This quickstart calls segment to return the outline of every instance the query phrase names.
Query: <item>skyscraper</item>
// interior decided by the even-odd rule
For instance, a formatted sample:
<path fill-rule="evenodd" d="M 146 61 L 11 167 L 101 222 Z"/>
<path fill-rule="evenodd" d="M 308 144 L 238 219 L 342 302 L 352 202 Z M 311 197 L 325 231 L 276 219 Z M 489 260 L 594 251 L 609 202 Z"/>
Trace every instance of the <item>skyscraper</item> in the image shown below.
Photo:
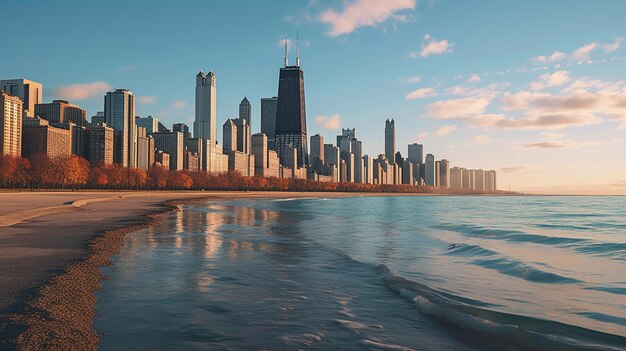
<path fill-rule="evenodd" d="M 276 120 L 278 97 L 273 97 L 271 98 L 261 98 L 261 133 L 266 134 L 268 141 L 268 148 L 274 150 L 275 148 L 275 140 Z"/>
<path fill-rule="evenodd" d="M 247 125 L 251 127 L 251 119 L 252 113 L 251 108 L 251 104 L 247 98 L 248 97 L 244 97 L 242 101 L 240 102 L 239 107 L 239 118 L 240 118 L 245 121 Z"/>
<path fill-rule="evenodd" d="M 230 118 L 228 118 L 223 125 L 223 141 L 222 139 L 223 146 L 224 151 L 237 151 L 238 147 L 238 133 L 237 126 L 234 121 Z"/>
<path fill-rule="evenodd" d="M 53 103 L 37 104 L 35 106 L 35 113 L 37 116 L 45 119 L 52 123 L 61 123 L 70 122 L 80 126 L 85 126 L 88 124 L 86 118 L 86 110 L 83 109 L 64 100 L 53 100 Z"/>
<path fill-rule="evenodd" d="M 135 121 L 137 125 L 142 127 L 146 129 L 146 133 L 149 134 L 154 133 L 159 131 L 158 128 L 158 123 L 159 125 L 158 119 L 151 116 L 145 117 L 145 118 L 138 116 L 136 116 Z M 93 122 L 93 117 L 92 120 Z"/>
<path fill-rule="evenodd" d="M 191 138 L 191 134 L 187 125 L 183 123 L 177 123 L 172 125 L 172 131 L 176 132 L 180 132 L 184 134 L 183 135 L 184 140 L 190 139 Z"/>
<path fill-rule="evenodd" d="M 287 40 L 285 40 L 285 66 L 280 69 L 276 122 L 275 137 L 275 146 L 281 162 L 284 162 L 286 154 L 292 148 L 297 149 L 297 163 L 298 167 L 303 167 L 308 164 L 308 158 L 305 98 L 303 72 L 300 66 L 299 54 L 297 54 L 296 66 L 289 66 L 287 52 Z"/>
<path fill-rule="evenodd" d="M 424 162 L 423 159 L 423 145 L 418 143 L 408 144 L 408 153 L 407 160 L 412 163 L 415 164 L 421 164 Z"/>
<path fill-rule="evenodd" d="M 323 165 L 324 163 L 324 138 L 320 134 L 316 134 L 316 135 L 311 136 L 311 147 L 310 152 L 311 160 L 309 161 L 313 162 L 316 158 L 320 160 Z"/>
<path fill-rule="evenodd" d="M 35 105 L 43 102 L 43 88 L 42 84 L 32 81 L 24 79 L 13 79 L 9 80 L 0 80 L 0 89 L 5 91 L 11 95 L 19 98 L 24 103 L 22 108 L 24 117 L 35 117 Z"/>
<path fill-rule="evenodd" d="M 216 79 L 214 74 L 211 70 L 207 75 L 201 70 L 196 77 L 196 99 L 194 128 L 193 132 L 194 138 L 198 138 L 216 141 Z"/>
<path fill-rule="evenodd" d="M 135 119 L 135 97 L 132 92 L 126 89 L 117 89 L 113 92 L 107 92 L 105 99 L 105 123 L 110 127 L 114 129 L 115 142 L 114 153 L 114 162 L 126 167 L 136 168 L 137 143 Z"/>
<path fill-rule="evenodd" d="M 425 166 L 425 176 L 424 180 L 427 186 L 435 186 L 435 162 L 434 155 L 432 154 L 428 154 L 426 155 Z"/>
<path fill-rule="evenodd" d="M 442 161 L 439 161 L 440 166 L 439 171 L 439 186 L 449 188 L 450 186 L 450 165 L 448 160 L 444 159 L 440 160 Z"/>
<path fill-rule="evenodd" d="M 390 163 L 394 163 L 395 153 L 395 123 L 392 118 L 390 122 L 388 118 L 385 123 L 385 155 Z"/>
<path fill-rule="evenodd" d="M 0 155 L 10 155 L 20 157 L 22 152 L 22 121 L 23 113 L 22 109 L 23 103 L 19 97 L 13 96 L 0 90 Z"/>

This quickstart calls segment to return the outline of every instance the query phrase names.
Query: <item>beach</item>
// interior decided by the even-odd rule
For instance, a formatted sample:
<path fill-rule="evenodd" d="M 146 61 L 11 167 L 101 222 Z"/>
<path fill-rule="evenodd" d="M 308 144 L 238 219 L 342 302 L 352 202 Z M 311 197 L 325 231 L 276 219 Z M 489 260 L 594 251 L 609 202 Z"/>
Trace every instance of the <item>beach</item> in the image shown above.
<path fill-rule="evenodd" d="M 159 213 L 175 210 L 178 203 L 207 199 L 242 199 L 363 196 L 380 196 L 389 194 L 267 192 L 246 192 L 106 191 L 95 191 L 51 192 L 10 192 L 0 193 L 0 288 L 0 349 L 13 349 L 17 343 L 21 349 L 51 348 L 72 345 L 81 349 L 96 349 L 98 338 L 92 328 L 92 320 L 95 313 L 95 299 L 92 294 L 100 287 L 101 276 L 98 267 L 108 264 L 108 257 L 118 251 L 122 244 L 126 233 L 137 230 L 151 223 Z"/>

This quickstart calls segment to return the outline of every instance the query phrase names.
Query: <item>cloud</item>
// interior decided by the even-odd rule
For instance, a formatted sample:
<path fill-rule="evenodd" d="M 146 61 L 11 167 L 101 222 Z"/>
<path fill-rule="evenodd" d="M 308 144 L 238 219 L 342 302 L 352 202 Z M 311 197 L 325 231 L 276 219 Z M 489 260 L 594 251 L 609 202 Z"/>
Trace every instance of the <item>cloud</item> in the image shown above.
<path fill-rule="evenodd" d="M 52 90 L 52 95 L 55 97 L 64 99 L 69 100 L 85 100 L 96 97 L 104 95 L 107 91 L 111 90 L 111 86 L 108 83 L 100 81 L 97 81 L 89 83 L 79 83 L 67 86 L 61 86 L 57 87 Z"/>
<path fill-rule="evenodd" d="M 482 135 L 478 135 L 474 136 L 468 144 L 469 145 L 484 145 L 488 144 L 492 142 L 492 140 L 489 135 L 484 134 Z"/>
<path fill-rule="evenodd" d="M 542 139 L 559 139 L 564 137 L 566 135 L 563 133 L 545 132 L 543 132 L 540 134 Z"/>
<path fill-rule="evenodd" d="M 426 34 L 422 43 L 421 50 L 419 55 L 423 58 L 425 58 L 431 55 L 436 55 L 441 54 L 448 53 L 452 52 L 452 47 L 455 45 L 446 40 L 438 40 L 432 37 L 428 34 Z M 410 53 L 409 56 L 413 57 L 413 58 L 417 56 L 416 53 Z"/>
<path fill-rule="evenodd" d="M 543 93 L 533 93 L 524 91 L 514 94 L 506 94 L 502 99 L 502 105 L 505 110 L 512 110 L 519 109 L 521 110 L 533 108 L 543 111 L 555 111 L 592 110 L 598 108 L 601 103 L 602 96 L 598 94 L 593 94 L 586 92 L 577 92 L 572 94 L 560 95 L 555 95 Z"/>
<path fill-rule="evenodd" d="M 568 55 L 564 53 L 559 51 L 554 51 L 551 55 L 547 56 L 538 56 L 532 59 L 535 61 L 541 63 L 552 63 L 564 60 L 567 56 Z"/>
<path fill-rule="evenodd" d="M 551 115 L 531 116 L 520 118 L 507 117 L 501 114 L 485 114 L 471 117 L 468 120 L 469 125 L 475 127 L 492 128 L 508 130 L 526 130 L 549 129 L 562 129 L 568 127 L 590 125 L 599 123 L 598 119 L 592 115 L 588 114 Z"/>
<path fill-rule="evenodd" d="M 480 77 L 476 74 L 472 74 L 468 80 L 467 79 L 466 83 L 476 83 L 480 82 Z"/>
<path fill-rule="evenodd" d="M 569 73 L 568 71 L 559 70 L 554 72 L 550 74 L 547 73 L 540 76 L 540 80 L 536 82 L 532 82 L 530 86 L 532 90 L 541 90 L 548 87 L 552 87 L 561 85 L 565 83 L 570 80 Z"/>
<path fill-rule="evenodd" d="M 456 130 L 458 128 L 454 125 L 446 125 L 439 128 L 435 131 L 435 135 L 440 136 L 446 136 L 450 134 Z"/>
<path fill-rule="evenodd" d="M 624 40 L 624 38 L 620 37 L 616 37 L 613 43 L 607 43 L 602 45 L 602 49 L 606 52 L 608 53 L 611 52 L 618 50 L 621 46 L 621 45 Z"/>
<path fill-rule="evenodd" d="M 340 129 L 341 127 L 340 115 L 338 114 L 334 114 L 330 116 L 321 115 L 314 118 L 315 123 L 326 129 L 335 130 Z"/>
<path fill-rule="evenodd" d="M 329 24 L 331 28 L 327 35 L 335 37 L 351 33 L 360 27 L 367 26 L 375 26 L 386 21 L 390 18 L 402 22 L 408 18 L 397 13 L 406 10 L 413 10 L 416 5 L 416 0 L 356 0 L 350 3 L 346 3 L 342 11 L 339 12 L 332 9 L 328 9 L 322 12 L 320 16 L 320 21 Z"/>
<path fill-rule="evenodd" d="M 428 138 L 431 134 L 431 132 L 420 132 L 416 137 L 417 142 L 422 141 Z"/>
<path fill-rule="evenodd" d="M 156 97 L 154 96 L 142 96 L 138 98 L 138 102 L 141 104 L 148 105 L 154 104 L 155 100 L 156 102 Z"/>
<path fill-rule="evenodd" d="M 519 149 L 560 149 L 576 147 L 583 147 L 596 146 L 602 143 L 595 141 L 590 141 L 582 142 L 567 140 L 560 140 L 556 141 L 533 142 L 527 143 L 515 144 L 515 147 Z"/>
<path fill-rule="evenodd" d="M 172 108 L 178 110 L 185 108 L 187 106 L 187 102 L 183 100 L 177 100 L 172 103 Z"/>
<path fill-rule="evenodd" d="M 465 117 L 483 113 L 488 105 L 490 100 L 487 98 L 479 98 L 474 97 L 470 98 L 452 99 L 434 102 L 428 106 L 426 113 L 431 116 L 440 119 L 449 119 Z"/>
<path fill-rule="evenodd" d="M 519 166 L 514 166 L 502 167 L 500 170 L 504 173 L 516 173 L 523 172 L 534 171 L 538 169 L 536 166 L 532 165 L 517 165 Z"/>
<path fill-rule="evenodd" d="M 591 52 L 597 48 L 598 48 L 598 44 L 594 42 L 595 43 L 589 43 L 579 48 L 572 53 L 572 58 L 576 60 L 586 60 L 588 59 Z"/>
<path fill-rule="evenodd" d="M 421 77 L 419 76 L 412 76 L 414 77 L 409 77 L 407 81 L 409 82 L 407 83 L 419 83 L 421 81 Z"/>
<path fill-rule="evenodd" d="M 422 88 L 413 91 L 406 95 L 405 98 L 407 100 L 412 100 L 425 98 L 435 96 L 436 94 L 435 90 L 432 88 Z"/>

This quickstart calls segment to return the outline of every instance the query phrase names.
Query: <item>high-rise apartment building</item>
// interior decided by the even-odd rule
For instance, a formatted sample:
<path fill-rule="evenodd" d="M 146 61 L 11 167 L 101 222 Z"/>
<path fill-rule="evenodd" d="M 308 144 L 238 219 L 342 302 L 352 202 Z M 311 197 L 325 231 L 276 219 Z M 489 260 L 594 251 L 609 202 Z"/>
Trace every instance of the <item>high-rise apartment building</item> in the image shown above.
<path fill-rule="evenodd" d="M 268 140 L 268 148 L 274 150 L 275 150 L 275 141 L 276 119 L 277 111 L 278 97 L 273 97 L 269 98 L 261 98 L 261 132 L 267 136 Z"/>
<path fill-rule="evenodd" d="M 106 125 L 106 123 L 100 123 L 102 124 L 92 125 L 88 131 L 88 159 L 92 165 L 102 164 L 106 165 L 113 164 L 114 160 L 114 130 Z"/>
<path fill-rule="evenodd" d="M 450 164 L 448 160 L 444 159 L 442 159 L 439 163 L 439 186 L 449 188 L 450 186 Z"/>
<path fill-rule="evenodd" d="M 114 162 L 125 167 L 137 168 L 137 164 L 136 160 L 137 154 L 137 143 L 135 119 L 135 110 L 136 106 L 135 97 L 132 92 L 126 89 L 116 89 L 114 92 L 107 92 L 105 99 L 105 121 L 108 126 L 114 129 L 115 144 L 114 157 Z"/>
<path fill-rule="evenodd" d="M 407 160 L 412 163 L 415 164 L 421 164 L 424 162 L 423 157 L 423 145 L 418 143 L 408 144 L 408 149 Z"/>
<path fill-rule="evenodd" d="M 424 180 L 427 186 L 435 186 L 435 159 L 433 154 L 428 154 L 426 155 L 425 164 Z"/>
<path fill-rule="evenodd" d="M 351 142 L 351 146 L 352 152 L 354 156 L 354 182 L 363 183 L 363 178 L 362 174 L 363 170 L 363 162 L 362 158 L 363 154 L 362 146 L 362 142 L 356 139 L 357 138 L 352 138 Z"/>
<path fill-rule="evenodd" d="M 395 129 L 395 122 L 392 118 L 391 121 L 388 118 L 385 123 L 385 155 L 389 162 L 393 163 L 395 158 Z"/>
<path fill-rule="evenodd" d="M 319 160 L 324 165 L 324 137 L 319 134 L 315 135 L 311 136 L 310 141 L 311 145 L 310 148 L 310 161 L 312 164 L 315 160 Z"/>
<path fill-rule="evenodd" d="M 184 123 L 177 123 L 172 125 L 172 131 L 176 132 L 180 132 L 184 134 L 183 135 L 184 140 L 190 139 L 191 138 L 191 134 L 189 130 L 189 127 Z"/>
<path fill-rule="evenodd" d="M 196 77 L 195 113 L 195 118 L 193 130 L 194 138 L 198 138 L 215 141 L 217 136 L 216 115 L 216 79 L 215 75 L 211 70 L 207 75 L 201 70 Z"/>
<path fill-rule="evenodd" d="M 228 118 L 223 125 L 223 137 L 222 141 L 224 150 L 233 151 L 237 151 L 237 143 L 238 145 L 237 139 L 238 135 L 237 130 L 237 126 L 231 118 Z"/>
<path fill-rule="evenodd" d="M 169 170 L 182 170 L 184 162 L 184 138 L 182 132 L 158 132 L 152 134 L 154 140 L 155 148 L 169 154 L 170 155 Z"/>
<path fill-rule="evenodd" d="M 35 105 L 43 102 L 43 86 L 39 83 L 25 79 L 11 79 L 9 80 L 0 80 L 0 90 L 3 90 L 11 95 L 19 98 L 23 103 L 22 109 L 23 113 L 23 117 L 28 117 L 35 118 Z"/>
<path fill-rule="evenodd" d="M 146 133 L 149 134 L 154 133 L 159 131 L 158 124 L 159 124 L 158 119 L 151 116 L 145 117 L 136 116 L 135 119 L 136 125 L 142 127 L 146 129 Z"/>
<path fill-rule="evenodd" d="M 23 156 L 28 158 L 39 155 L 44 155 L 50 158 L 54 158 L 67 157 L 71 155 L 72 136 L 70 130 L 50 126 L 49 122 L 40 118 L 29 119 L 29 123 L 24 124 L 23 133 Z"/>
<path fill-rule="evenodd" d="M 53 103 L 43 103 L 35 105 L 35 115 L 45 119 L 52 123 L 63 123 L 68 122 L 80 126 L 87 126 L 86 111 L 83 109 L 76 105 L 71 104 L 65 100 L 53 100 Z"/>
<path fill-rule="evenodd" d="M 247 121 L 241 118 L 238 118 L 233 121 L 237 127 L 237 150 L 246 154 L 250 154 L 251 132 L 250 125 L 247 124 Z"/>
<path fill-rule="evenodd" d="M 23 113 L 22 109 L 23 103 L 19 97 L 11 95 L 3 91 L 0 91 L 0 155 L 10 155 L 20 157 L 22 153 L 22 121 Z"/>
<path fill-rule="evenodd" d="M 239 118 L 245 121 L 248 126 L 251 126 L 252 109 L 251 104 L 247 98 L 248 97 L 244 97 L 242 101 L 240 102 L 239 107 Z"/>

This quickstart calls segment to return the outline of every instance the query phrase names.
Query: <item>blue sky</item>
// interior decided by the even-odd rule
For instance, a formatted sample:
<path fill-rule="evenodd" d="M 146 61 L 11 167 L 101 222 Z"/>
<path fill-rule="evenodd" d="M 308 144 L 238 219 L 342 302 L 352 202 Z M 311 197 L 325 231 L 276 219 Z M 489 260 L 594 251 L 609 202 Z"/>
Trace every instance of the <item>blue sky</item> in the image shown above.
<path fill-rule="evenodd" d="M 624 1 L 471 1 L 364 0 L 326 1 L 193 1 L 161 2 L 147 1 L 4 1 L 0 22 L 11 40 L 5 42 L 0 68 L 0 78 L 28 78 L 44 84 L 44 99 L 65 98 L 87 109 L 90 116 L 103 109 L 103 96 L 107 89 L 128 88 L 140 98 L 137 114 L 157 116 L 166 126 L 176 122 L 193 123 L 194 78 L 199 69 L 213 69 L 217 76 L 218 124 L 237 114 L 239 101 L 246 95 L 253 104 L 253 132 L 260 130 L 260 98 L 277 95 L 278 73 L 283 57 L 281 41 L 287 31 L 292 41 L 300 32 L 302 65 L 305 75 L 309 135 L 319 132 L 331 143 L 341 127 L 355 127 L 367 153 L 375 155 L 383 152 L 384 120 L 389 117 L 396 118 L 398 149 L 406 154 L 406 145 L 416 141 L 424 143 L 426 151 L 450 160 L 453 166 L 492 169 L 499 171 L 499 187 L 525 191 L 626 193 L 626 89 L 625 28 L 623 22 L 626 6 Z M 295 61 L 295 48 L 291 47 L 290 60 Z"/>

